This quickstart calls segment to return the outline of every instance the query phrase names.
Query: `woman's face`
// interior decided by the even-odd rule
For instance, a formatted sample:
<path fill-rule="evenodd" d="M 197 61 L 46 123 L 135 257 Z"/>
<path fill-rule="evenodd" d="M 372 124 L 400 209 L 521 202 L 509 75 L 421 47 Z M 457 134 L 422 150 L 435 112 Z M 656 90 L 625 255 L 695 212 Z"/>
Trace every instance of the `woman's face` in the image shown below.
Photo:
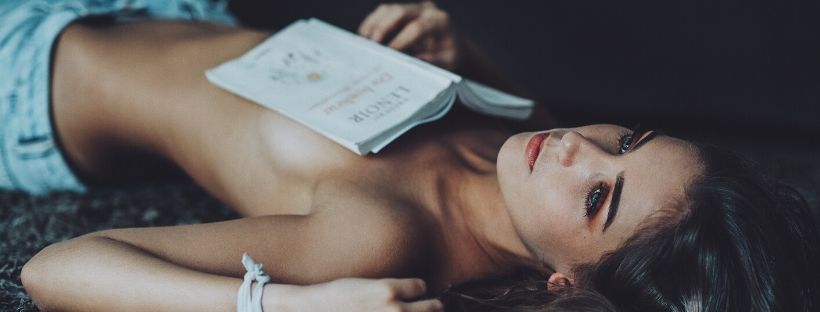
<path fill-rule="evenodd" d="M 596 262 L 605 252 L 613 250 L 635 233 L 642 221 L 660 209 L 674 207 L 684 194 L 684 189 L 702 169 L 694 146 L 684 141 L 650 131 L 636 134 L 628 141 L 633 130 L 613 125 L 593 125 L 583 127 L 513 135 L 506 141 L 499 152 L 497 164 L 498 176 L 504 200 L 517 233 L 535 258 L 557 272 L 570 273 L 575 264 Z"/>

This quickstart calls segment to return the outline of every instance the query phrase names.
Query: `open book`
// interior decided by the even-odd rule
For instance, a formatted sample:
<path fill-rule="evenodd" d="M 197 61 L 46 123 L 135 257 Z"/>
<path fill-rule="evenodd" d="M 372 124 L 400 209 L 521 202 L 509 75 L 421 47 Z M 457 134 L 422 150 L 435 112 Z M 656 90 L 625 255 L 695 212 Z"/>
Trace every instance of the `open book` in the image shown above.
<path fill-rule="evenodd" d="M 478 112 L 516 119 L 526 119 L 532 111 L 533 101 L 511 95 L 463 78 L 455 74 L 316 19 L 296 21 L 240 57 L 206 71 L 207 80 L 218 86 L 291 118 L 360 155 L 375 153 L 416 125 L 438 119 L 449 111 L 457 96 L 466 107 Z"/>

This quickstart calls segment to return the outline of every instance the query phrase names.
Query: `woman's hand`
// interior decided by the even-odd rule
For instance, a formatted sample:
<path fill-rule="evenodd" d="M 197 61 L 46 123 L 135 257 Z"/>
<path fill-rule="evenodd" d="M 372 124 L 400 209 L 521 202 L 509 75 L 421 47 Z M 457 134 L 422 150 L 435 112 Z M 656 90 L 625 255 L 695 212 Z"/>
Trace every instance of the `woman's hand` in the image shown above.
<path fill-rule="evenodd" d="M 283 304 L 291 309 L 282 309 L 289 311 L 315 311 L 319 312 L 328 311 L 336 312 L 381 311 L 431 312 L 444 310 L 441 302 L 435 299 L 419 301 L 412 301 L 426 294 L 426 287 L 424 281 L 420 279 L 377 279 L 344 278 L 321 284 L 300 287 L 291 295 L 286 296 L 287 298 L 276 298 L 274 293 L 265 293 L 265 299 L 276 301 L 265 306 L 274 308 L 285 299 L 289 301 Z"/>
<path fill-rule="evenodd" d="M 459 47 L 450 29 L 448 14 L 440 9 L 431 0 L 416 4 L 382 4 L 366 17 L 360 26 L 358 31 L 360 35 L 381 43 L 391 34 L 396 33 L 395 37 L 387 45 L 397 50 L 405 51 L 421 59 L 453 71 L 457 66 L 459 59 Z"/>

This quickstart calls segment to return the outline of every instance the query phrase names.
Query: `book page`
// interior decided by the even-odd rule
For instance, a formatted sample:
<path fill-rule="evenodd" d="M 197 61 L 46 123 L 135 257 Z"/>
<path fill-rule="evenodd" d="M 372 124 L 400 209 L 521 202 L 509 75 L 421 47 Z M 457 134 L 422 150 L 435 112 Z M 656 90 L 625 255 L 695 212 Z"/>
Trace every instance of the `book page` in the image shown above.
<path fill-rule="evenodd" d="M 448 88 L 452 82 L 448 79 L 418 69 L 356 45 L 308 26 L 306 22 L 297 22 L 276 34 L 238 59 L 228 62 L 206 72 L 208 79 L 220 86 L 298 121 L 346 146 L 367 140 L 404 121 Z"/>
<path fill-rule="evenodd" d="M 468 79 L 463 79 L 458 85 L 458 95 L 463 104 L 472 110 L 480 113 L 521 120 L 527 119 L 533 111 L 534 106 L 534 102 L 528 99 L 509 94 Z"/>

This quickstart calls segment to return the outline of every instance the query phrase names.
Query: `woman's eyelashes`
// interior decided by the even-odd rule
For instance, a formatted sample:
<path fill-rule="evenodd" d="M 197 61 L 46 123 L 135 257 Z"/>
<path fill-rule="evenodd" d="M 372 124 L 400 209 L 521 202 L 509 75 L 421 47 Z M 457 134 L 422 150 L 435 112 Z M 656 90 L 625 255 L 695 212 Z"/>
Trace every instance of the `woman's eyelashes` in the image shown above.
<path fill-rule="evenodd" d="M 599 182 L 589 189 L 584 200 L 585 217 L 590 218 L 594 217 L 603 205 L 609 192 L 609 186 L 604 182 Z M 635 147 L 636 142 L 643 134 L 639 124 L 636 126 L 617 136 L 616 149 L 616 154 L 620 155 L 625 154 Z"/>
<path fill-rule="evenodd" d="M 609 190 L 608 186 L 602 182 L 593 187 L 588 193 L 585 200 L 585 217 L 592 218 L 602 206 L 605 200 Z"/>
<path fill-rule="evenodd" d="M 640 125 L 636 125 L 636 126 L 626 133 L 620 136 L 617 145 L 617 154 L 620 155 L 627 153 L 633 145 L 635 140 L 641 136 L 640 130 Z"/>
<path fill-rule="evenodd" d="M 620 154 L 625 154 L 629 149 L 629 148 L 632 144 L 633 139 L 634 135 L 633 132 L 629 132 L 628 134 L 621 136 L 619 140 L 618 139 L 617 150 L 617 154 L 622 155 Z"/>

